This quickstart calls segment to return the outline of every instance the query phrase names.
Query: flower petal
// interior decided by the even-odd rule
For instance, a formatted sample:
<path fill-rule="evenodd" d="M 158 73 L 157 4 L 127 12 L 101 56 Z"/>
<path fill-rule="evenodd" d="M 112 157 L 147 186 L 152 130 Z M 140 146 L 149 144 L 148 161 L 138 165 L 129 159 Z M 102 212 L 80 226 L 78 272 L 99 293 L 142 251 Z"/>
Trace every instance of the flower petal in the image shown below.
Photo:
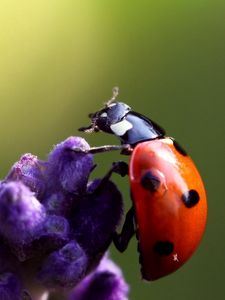
<path fill-rule="evenodd" d="M 71 241 L 62 248 L 61 249 L 50 254 L 44 261 L 40 270 L 37 275 L 38 280 L 43 284 L 48 287 L 55 288 L 66 287 L 70 287 L 74 286 L 84 277 L 87 270 L 88 258 L 82 248 L 75 241 Z"/>
<path fill-rule="evenodd" d="M 91 171 L 93 167 L 93 156 L 90 154 L 79 153 L 72 150 L 75 148 L 81 148 L 88 149 L 90 148 L 87 142 L 83 138 L 77 137 L 69 137 L 64 141 L 54 147 L 54 148 L 50 153 L 48 157 L 48 166 L 46 172 L 46 179 L 48 183 L 48 189 L 53 192 L 60 190 L 66 192 L 76 193 L 80 193 L 86 190 L 86 185 Z"/>
<path fill-rule="evenodd" d="M 102 300 L 127 300 L 128 296 L 129 288 L 123 277 L 121 270 L 106 256 L 102 260 L 100 264 L 97 269 L 84 279 L 80 283 L 70 294 L 68 300 Z"/>

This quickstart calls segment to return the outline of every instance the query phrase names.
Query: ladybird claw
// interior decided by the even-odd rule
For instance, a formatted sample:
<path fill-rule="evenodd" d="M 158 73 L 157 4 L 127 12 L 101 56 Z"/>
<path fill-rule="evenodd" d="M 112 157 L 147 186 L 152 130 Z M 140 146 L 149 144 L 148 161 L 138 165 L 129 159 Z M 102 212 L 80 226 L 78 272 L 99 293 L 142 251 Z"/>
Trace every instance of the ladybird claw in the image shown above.
<path fill-rule="evenodd" d="M 127 175 L 128 175 L 128 164 L 126 162 L 122 161 L 117 161 L 119 162 L 115 162 L 111 165 L 113 166 L 113 171 L 118 174 L 122 176 L 123 177 Z"/>

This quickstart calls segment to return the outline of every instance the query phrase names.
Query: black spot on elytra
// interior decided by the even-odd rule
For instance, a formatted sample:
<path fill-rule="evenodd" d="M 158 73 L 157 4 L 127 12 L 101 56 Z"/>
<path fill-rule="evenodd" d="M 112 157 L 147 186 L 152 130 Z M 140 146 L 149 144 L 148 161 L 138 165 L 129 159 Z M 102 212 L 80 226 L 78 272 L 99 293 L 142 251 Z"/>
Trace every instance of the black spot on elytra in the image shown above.
<path fill-rule="evenodd" d="M 149 171 L 148 171 L 142 176 L 141 180 L 141 184 L 143 188 L 151 192 L 155 192 L 159 187 L 160 186 L 160 182 L 159 178 L 154 175 Z"/>
<path fill-rule="evenodd" d="M 173 144 L 175 148 L 181 155 L 186 156 L 187 156 L 187 153 L 183 148 L 177 141 L 173 140 Z"/>
<path fill-rule="evenodd" d="M 174 247 L 173 243 L 172 243 L 169 241 L 160 241 L 156 242 L 153 248 L 154 252 L 161 256 L 165 256 L 170 255 L 173 251 Z"/>
<path fill-rule="evenodd" d="M 182 195 L 182 200 L 187 208 L 191 208 L 195 206 L 199 201 L 200 199 L 199 195 L 197 191 L 193 189 L 190 190 L 186 192 Z"/>

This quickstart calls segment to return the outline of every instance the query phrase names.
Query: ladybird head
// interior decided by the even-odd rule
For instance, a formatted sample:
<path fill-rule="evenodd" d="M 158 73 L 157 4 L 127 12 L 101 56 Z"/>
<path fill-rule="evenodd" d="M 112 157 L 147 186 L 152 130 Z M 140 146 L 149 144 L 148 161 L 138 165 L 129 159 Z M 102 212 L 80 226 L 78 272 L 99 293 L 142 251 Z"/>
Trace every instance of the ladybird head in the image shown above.
<path fill-rule="evenodd" d="M 90 133 L 91 132 L 95 132 L 102 131 L 108 133 L 113 134 L 119 138 L 122 144 L 126 144 L 135 145 L 140 142 L 148 140 L 152 140 L 157 138 L 161 138 L 165 136 L 165 131 L 156 123 L 150 119 L 141 114 L 134 111 L 126 104 L 115 100 L 118 94 L 118 88 L 114 88 L 112 98 L 107 102 L 103 108 L 98 111 L 94 113 L 89 114 L 89 118 L 91 119 L 91 123 L 89 126 L 80 128 L 79 131 Z"/>
<path fill-rule="evenodd" d="M 94 113 L 89 113 L 89 117 L 91 120 L 91 124 L 88 126 L 79 128 L 79 131 L 88 132 L 96 132 L 101 131 L 109 133 L 116 134 L 115 133 L 112 129 L 114 125 L 122 121 L 126 115 L 130 112 L 131 108 L 126 104 L 122 102 L 115 101 L 116 98 L 118 94 L 118 88 L 114 88 L 113 91 L 113 95 L 111 99 L 107 102 L 103 108 L 98 111 Z"/>

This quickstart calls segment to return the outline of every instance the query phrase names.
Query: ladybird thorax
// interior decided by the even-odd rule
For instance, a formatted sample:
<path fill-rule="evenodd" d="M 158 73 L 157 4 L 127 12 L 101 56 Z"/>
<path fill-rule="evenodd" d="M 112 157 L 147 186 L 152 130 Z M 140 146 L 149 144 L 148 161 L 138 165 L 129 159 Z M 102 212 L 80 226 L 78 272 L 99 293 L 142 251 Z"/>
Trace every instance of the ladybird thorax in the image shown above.
<path fill-rule="evenodd" d="M 97 113 L 96 122 L 97 127 L 102 131 L 116 135 L 120 139 L 122 144 L 129 144 L 134 145 L 142 141 L 148 140 L 152 140 L 158 138 L 164 137 L 165 133 L 163 129 L 158 125 L 151 120 L 144 116 L 131 110 L 129 106 L 124 103 L 120 102 L 114 102 L 102 110 Z"/>
<path fill-rule="evenodd" d="M 122 144 L 126 144 L 135 145 L 141 142 L 149 140 L 153 140 L 159 138 L 163 138 L 165 135 L 165 131 L 158 125 L 151 120 L 144 116 L 140 114 L 133 111 L 130 111 L 121 121 L 112 125 L 111 124 L 111 129 L 115 135 L 119 137 L 121 141 Z"/>
<path fill-rule="evenodd" d="M 90 115 L 92 122 L 90 126 L 81 128 L 81 131 L 91 132 L 94 131 L 102 131 L 111 134 L 113 134 L 119 138 L 122 144 L 126 144 L 135 145 L 140 142 L 159 138 L 163 138 L 165 135 L 165 131 L 158 125 L 154 122 L 148 118 L 142 115 L 131 110 L 131 108 L 126 104 L 122 102 L 115 102 L 108 102 L 104 108 Z"/>

